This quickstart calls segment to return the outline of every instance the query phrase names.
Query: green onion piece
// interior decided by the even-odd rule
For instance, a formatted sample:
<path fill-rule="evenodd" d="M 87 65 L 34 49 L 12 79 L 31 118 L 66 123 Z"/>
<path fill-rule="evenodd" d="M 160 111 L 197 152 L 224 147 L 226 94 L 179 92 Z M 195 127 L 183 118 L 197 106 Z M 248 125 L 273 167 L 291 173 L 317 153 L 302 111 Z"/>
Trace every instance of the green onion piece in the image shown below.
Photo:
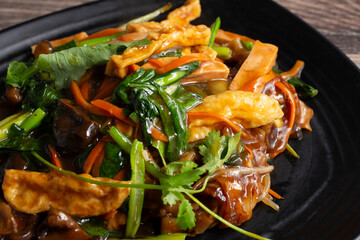
<path fill-rule="evenodd" d="M 132 143 L 128 137 L 123 133 L 119 131 L 116 127 L 112 126 L 109 131 L 110 136 L 112 137 L 114 141 L 118 144 L 120 148 L 126 152 L 126 153 L 131 154 Z"/>
<path fill-rule="evenodd" d="M 176 82 L 182 78 L 185 77 L 191 73 L 196 69 L 199 67 L 199 61 L 195 61 L 178 67 L 162 75 L 156 77 L 152 80 L 157 84 L 162 87 L 167 86 L 171 84 Z"/>
<path fill-rule="evenodd" d="M 138 189 L 132 188 L 130 191 L 129 204 L 129 208 L 126 229 L 126 237 L 135 237 L 137 231 L 140 225 L 141 219 L 141 214 L 143 206 L 144 196 L 144 189 Z M 131 148 L 130 161 L 132 171 L 132 175 L 131 179 L 134 184 L 145 184 L 145 165 L 144 158 L 142 154 L 146 153 L 142 143 L 135 139 Z"/>
<path fill-rule="evenodd" d="M 220 17 L 217 17 L 215 21 L 211 26 L 211 35 L 210 40 L 208 46 L 211 47 L 212 47 L 215 40 L 216 35 L 220 27 L 221 23 Z"/>
<path fill-rule="evenodd" d="M 299 156 L 292 147 L 288 144 L 286 146 L 287 151 L 293 156 L 297 158 L 301 158 Z"/>
<path fill-rule="evenodd" d="M 39 126 L 41 122 L 46 115 L 46 113 L 40 108 L 38 108 L 19 126 L 24 129 L 25 132 L 27 132 Z"/>
<path fill-rule="evenodd" d="M 19 114 L 15 114 L 16 118 L 4 124 L 0 127 L 0 141 L 6 138 L 9 130 L 12 124 L 14 124 L 21 125 L 25 120 L 26 119 L 31 115 L 31 112 L 27 112 L 25 113 L 24 113 L 19 116 L 17 115 Z M 4 120 L 4 121 L 8 119 L 12 119 L 9 117 L 5 119 Z"/>
<path fill-rule="evenodd" d="M 227 47 L 212 47 L 217 53 L 217 57 L 223 60 L 227 60 L 231 58 L 231 49 Z"/>
<path fill-rule="evenodd" d="M 75 47 L 77 47 L 78 43 L 78 41 L 77 40 L 73 40 L 69 42 L 59 46 L 53 47 L 53 50 L 56 51 L 60 51 L 68 49 Z"/>
<path fill-rule="evenodd" d="M 126 31 L 122 31 L 117 33 L 116 33 L 112 35 L 106 36 L 101 37 L 97 38 L 90 39 L 79 42 L 78 42 L 77 46 L 79 47 L 86 46 L 90 46 L 98 44 L 104 44 L 109 42 L 113 40 L 126 33 Z"/>
<path fill-rule="evenodd" d="M 318 90 L 310 85 L 308 84 L 306 84 L 299 79 L 295 77 L 291 77 L 293 78 L 287 79 L 287 82 L 294 86 L 300 98 L 313 97 L 317 95 L 318 94 Z"/>
<path fill-rule="evenodd" d="M 163 13 L 169 10 L 172 6 L 172 4 L 171 3 L 167 3 L 166 5 L 152 12 L 138 18 L 131 20 L 125 24 L 119 26 L 118 28 L 123 29 L 125 29 L 127 25 L 127 24 L 132 23 L 136 23 L 149 21 L 149 20 L 153 19 Z"/>
<path fill-rule="evenodd" d="M 253 43 L 253 42 L 245 40 L 241 40 L 241 42 L 250 52 L 252 49 L 254 44 Z"/>
<path fill-rule="evenodd" d="M 264 240 L 269 240 L 269 239 L 258 235 L 247 231 L 232 224 L 221 217 L 208 208 L 196 198 L 193 195 L 186 192 L 183 192 L 208 213 L 216 219 L 222 223 L 230 228 L 239 232 L 247 236 L 251 237 L 255 239 Z"/>

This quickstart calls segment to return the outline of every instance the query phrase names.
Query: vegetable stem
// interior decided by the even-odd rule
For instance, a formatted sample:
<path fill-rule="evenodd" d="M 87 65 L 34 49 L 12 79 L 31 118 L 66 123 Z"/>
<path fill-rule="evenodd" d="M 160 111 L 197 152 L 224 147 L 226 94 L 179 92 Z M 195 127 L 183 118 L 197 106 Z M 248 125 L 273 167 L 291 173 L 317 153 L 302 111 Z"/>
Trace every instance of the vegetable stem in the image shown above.
<path fill-rule="evenodd" d="M 24 129 L 25 132 L 27 132 L 39 126 L 41 122 L 46 115 L 46 111 L 45 113 L 41 108 L 38 108 L 26 119 L 24 121 L 21 125 L 20 127 Z"/>
<path fill-rule="evenodd" d="M 78 47 L 86 46 L 90 46 L 98 44 L 104 44 L 109 42 L 113 40 L 126 33 L 126 31 L 122 31 L 108 36 L 106 36 L 95 38 L 90 39 L 79 42 L 77 44 Z"/>
<path fill-rule="evenodd" d="M 0 141 L 6 138 L 9 130 L 13 123 L 19 125 L 25 121 L 25 119 L 26 119 L 30 116 L 31 112 L 27 112 L 25 113 L 24 113 L 19 116 L 17 115 L 19 114 L 15 114 L 16 118 L 5 123 L 0 127 Z M 8 118 L 3 121 L 8 120 L 13 118 Z"/>
<path fill-rule="evenodd" d="M 255 239 L 264 240 L 269 240 L 269 239 L 253 233 L 247 231 L 232 224 L 221 217 L 208 208 L 190 193 L 184 192 L 184 193 L 202 208 L 208 213 L 216 219 L 230 228 L 239 232 L 247 236 L 251 237 Z"/>
<path fill-rule="evenodd" d="M 144 189 L 138 189 L 132 188 L 130 191 L 129 208 L 126 229 L 126 237 L 135 237 L 137 231 L 140 225 L 144 198 Z M 131 179 L 134 184 L 144 184 L 145 180 L 145 165 L 144 158 L 142 155 L 144 152 L 144 148 L 142 143 L 135 139 L 132 146 L 131 151 L 130 158 L 130 162 L 132 170 L 132 175 Z"/>
<path fill-rule="evenodd" d="M 220 17 L 217 17 L 215 21 L 211 26 L 211 35 L 210 40 L 208 46 L 211 47 L 212 47 L 215 40 L 216 35 L 220 27 L 221 23 Z"/>
<path fill-rule="evenodd" d="M 131 183 L 129 184 L 110 182 L 106 182 L 92 179 L 81 176 L 75 173 L 64 170 L 57 167 L 46 160 L 34 151 L 31 151 L 31 154 L 37 159 L 43 163 L 47 166 L 61 173 L 66 175 L 71 176 L 79 180 L 101 186 L 114 187 L 136 188 L 145 189 L 162 190 L 166 187 L 160 186 L 162 185 L 146 184 L 135 184 Z"/>
<path fill-rule="evenodd" d="M 158 16 L 162 13 L 168 11 L 172 6 L 172 4 L 171 3 L 167 3 L 166 5 L 156 10 L 138 18 L 133 19 L 126 23 L 119 26 L 118 28 L 123 29 L 125 29 L 127 25 L 127 24 L 131 23 L 135 23 L 144 22 L 148 21 Z"/>
<path fill-rule="evenodd" d="M 119 146 L 122 150 L 129 154 L 131 154 L 132 143 L 128 137 L 123 133 L 119 131 L 116 127 L 112 126 L 109 131 L 109 133 L 110 135 Z"/>
<path fill-rule="evenodd" d="M 227 47 L 212 47 L 217 53 L 217 57 L 223 60 L 227 60 L 231 58 L 231 49 Z"/>

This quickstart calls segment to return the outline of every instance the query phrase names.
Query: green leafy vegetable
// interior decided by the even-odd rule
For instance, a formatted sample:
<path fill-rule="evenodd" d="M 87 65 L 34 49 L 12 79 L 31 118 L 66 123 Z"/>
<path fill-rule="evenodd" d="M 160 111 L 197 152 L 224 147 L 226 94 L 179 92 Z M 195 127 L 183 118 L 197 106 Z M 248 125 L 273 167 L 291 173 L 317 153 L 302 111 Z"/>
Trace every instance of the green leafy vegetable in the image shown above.
<path fill-rule="evenodd" d="M 55 81 L 55 85 L 56 89 L 67 88 L 72 80 L 78 81 L 85 71 L 93 66 L 98 65 L 106 64 L 112 54 L 122 54 L 126 49 L 126 48 L 146 45 L 151 42 L 147 39 L 143 39 L 138 41 L 113 43 L 111 44 L 102 44 L 91 46 L 87 46 L 72 48 L 50 54 L 41 54 L 31 67 L 28 68 L 24 63 L 12 62 L 9 66 L 5 82 L 15 87 L 23 87 L 29 80 L 32 76 L 41 71 L 48 72 Z"/>
<path fill-rule="evenodd" d="M 113 178 L 115 175 L 129 163 L 129 158 L 128 154 L 127 154 L 121 150 L 119 146 L 109 142 L 107 142 L 105 146 L 106 155 L 100 169 L 100 176 L 103 177 Z"/>
<path fill-rule="evenodd" d="M 106 225 L 104 221 L 99 218 L 97 218 L 93 217 L 95 218 L 82 219 L 78 219 L 77 222 L 78 222 L 80 227 L 88 234 L 93 237 L 99 236 L 103 238 L 112 237 L 121 237 L 121 234 L 117 232 L 113 232 L 106 229 L 105 227 Z"/>
<path fill-rule="evenodd" d="M 178 158 L 188 147 L 187 141 L 188 137 L 186 122 L 186 108 L 182 103 L 186 103 L 186 107 L 191 108 L 200 103 L 199 98 L 194 94 L 187 94 L 181 98 L 181 102 L 167 92 L 162 88 L 177 83 L 176 88 L 180 87 L 178 81 L 192 72 L 200 65 L 197 61 L 184 65 L 172 70 L 165 74 L 157 76 L 155 70 L 145 70 L 141 68 L 131 75 L 125 78 L 125 80 L 116 87 L 112 100 L 114 102 L 119 102 L 127 105 L 127 107 L 138 115 L 142 128 L 142 134 L 146 143 L 151 144 L 152 140 L 151 133 L 151 128 L 155 117 L 160 117 L 166 134 L 169 140 L 168 146 L 166 152 L 166 156 L 169 161 L 176 161 Z M 181 90 L 183 94 L 185 90 Z"/>

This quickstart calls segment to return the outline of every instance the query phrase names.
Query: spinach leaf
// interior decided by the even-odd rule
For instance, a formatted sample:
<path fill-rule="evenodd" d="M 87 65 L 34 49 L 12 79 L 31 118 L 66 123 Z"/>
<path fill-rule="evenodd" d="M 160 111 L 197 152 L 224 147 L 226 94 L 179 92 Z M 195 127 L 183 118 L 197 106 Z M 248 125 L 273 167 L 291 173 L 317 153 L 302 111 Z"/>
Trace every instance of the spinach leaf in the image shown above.
<path fill-rule="evenodd" d="M 105 226 L 106 226 L 105 222 L 98 217 L 92 217 L 94 218 L 82 219 L 76 219 L 82 229 L 88 234 L 93 237 L 100 236 L 101 238 L 116 237 L 122 237 L 122 236 L 119 232 L 115 232 L 107 230 Z"/>
<path fill-rule="evenodd" d="M 46 109 L 52 107 L 56 106 L 57 102 L 61 98 L 61 94 L 51 85 L 45 81 L 44 81 L 32 79 L 28 82 L 28 89 L 25 96 L 22 107 L 23 109 L 28 110 L 38 108 Z"/>
<path fill-rule="evenodd" d="M 45 143 L 45 141 L 49 141 L 49 136 L 45 135 L 37 139 L 31 138 L 30 135 L 25 133 L 25 130 L 16 124 L 12 124 L 7 134 L 7 138 L 4 140 L 0 142 L 0 149 L 8 149 L 22 151 L 35 151 L 42 150 Z"/>
<path fill-rule="evenodd" d="M 105 159 L 101 166 L 100 171 L 100 176 L 103 177 L 113 178 L 115 175 L 129 163 L 129 156 L 125 152 L 121 151 L 120 147 L 116 144 L 108 142 L 107 144 L 106 142 L 105 148 L 106 154 Z"/>

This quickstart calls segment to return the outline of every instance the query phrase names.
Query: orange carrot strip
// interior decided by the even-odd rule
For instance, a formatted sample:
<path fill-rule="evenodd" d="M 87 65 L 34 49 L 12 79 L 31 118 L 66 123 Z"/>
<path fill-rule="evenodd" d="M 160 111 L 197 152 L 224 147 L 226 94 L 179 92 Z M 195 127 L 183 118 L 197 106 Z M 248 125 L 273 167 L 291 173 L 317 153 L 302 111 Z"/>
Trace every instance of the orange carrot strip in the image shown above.
<path fill-rule="evenodd" d="M 131 74 L 135 72 L 136 70 L 140 68 L 141 67 L 135 64 L 131 64 L 129 67 L 129 74 Z"/>
<path fill-rule="evenodd" d="M 88 101 L 89 99 L 89 94 L 91 83 L 90 79 L 86 81 L 81 84 L 80 89 L 82 96 L 83 94 L 84 99 Z"/>
<path fill-rule="evenodd" d="M 282 83 L 277 81 L 274 83 L 276 87 L 277 87 L 286 95 L 289 100 L 290 104 L 290 114 L 288 122 L 290 130 L 292 129 L 295 120 L 296 106 L 295 99 L 293 93 Z M 289 135 L 291 131 L 289 131 L 288 135 Z M 287 137 L 288 138 L 289 136 L 287 136 Z"/>
<path fill-rule="evenodd" d="M 225 123 L 237 133 L 241 131 L 241 128 L 229 119 L 220 115 L 214 113 L 204 112 L 187 112 L 187 116 L 190 118 L 215 118 L 220 120 L 224 122 Z"/>
<path fill-rule="evenodd" d="M 195 53 L 187 55 L 186 55 L 171 62 L 157 69 L 157 71 L 159 74 L 163 74 L 178 67 L 191 62 L 198 61 L 208 61 L 213 60 L 208 55 L 201 53 Z"/>
<path fill-rule="evenodd" d="M 115 209 L 114 209 L 110 211 L 104 215 L 103 216 L 104 220 L 109 220 L 114 217 L 117 213 L 118 211 Z"/>
<path fill-rule="evenodd" d="M 73 95 L 77 104 L 84 109 L 90 113 L 101 116 L 110 116 L 107 112 L 92 105 L 86 101 L 82 94 L 76 81 L 72 81 L 70 85 L 70 88 Z"/>
<path fill-rule="evenodd" d="M 300 73 L 304 66 L 304 62 L 300 60 L 297 60 L 293 67 L 288 71 L 284 72 L 280 74 L 284 80 L 286 80 L 292 77 L 294 77 L 298 75 Z"/>
<path fill-rule="evenodd" d="M 96 160 L 100 157 L 101 157 L 102 152 L 105 148 L 105 141 L 100 140 L 95 146 L 89 154 L 86 160 L 85 161 L 83 168 L 83 172 L 86 173 L 90 173 L 91 170 Z"/>
<path fill-rule="evenodd" d="M 161 131 L 157 128 L 153 126 L 151 128 L 151 135 L 154 139 L 159 140 L 164 142 L 168 142 L 168 137 Z"/>
<path fill-rule="evenodd" d="M 97 99 L 93 101 L 90 103 L 100 109 L 105 111 L 114 117 L 127 123 L 130 125 L 135 126 L 135 125 L 129 118 L 125 116 L 123 112 L 124 108 L 120 108 L 114 105 L 109 102 L 99 99 Z"/>
<path fill-rule="evenodd" d="M 54 147 L 50 144 L 49 143 L 48 148 L 52 162 L 56 167 L 57 165 L 57 167 L 62 169 L 63 168 L 62 165 L 60 158 Z"/>
<path fill-rule="evenodd" d="M 157 67 L 163 67 L 165 65 L 161 60 L 154 58 L 150 59 L 147 61 L 147 62 L 152 64 L 156 66 Z"/>
<path fill-rule="evenodd" d="M 107 36 L 109 36 L 117 33 L 124 30 L 116 28 L 108 28 L 92 34 L 87 37 L 88 38 L 86 38 L 82 40 L 87 40 L 91 39 L 96 38 Z"/>
<path fill-rule="evenodd" d="M 100 88 L 94 98 L 93 98 L 94 100 L 99 99 L 103 99 L 107 97 L 111 96 L 116 86 L 119 84 L 120 80 L 121 79 L 117 79 L 117 80 L 108 81 L 104 80 L 105 81 L 101 84 Z"/>
<path fill-rule="evenodd" d="M 268 193 L 272 195 L 274 197 L 278 199 L 284 199 L 284 197 L 283 197 L 271 189 L 269 189 Z"/>
<path fill-rule="evenodd" d="M 113 178 L 115 180 L 117 180 L 122 181 L 124 178 L 126 174 L 129 170 L 130 168 L 128 164 L 127 166 L 126 166 L 116 174 Z"/>
<path fill-rule="evenodd" d="M 91 172 L 91 175 L 94 177 L 99 177 L 100 175 L 100 169 L 104 159 L 105 159 L 106 152 L 105 147 L 104 147 L 99 154 L 93 165 Z M 106 141 L 102 139 L 102 140 L 105 144 Z"/>

